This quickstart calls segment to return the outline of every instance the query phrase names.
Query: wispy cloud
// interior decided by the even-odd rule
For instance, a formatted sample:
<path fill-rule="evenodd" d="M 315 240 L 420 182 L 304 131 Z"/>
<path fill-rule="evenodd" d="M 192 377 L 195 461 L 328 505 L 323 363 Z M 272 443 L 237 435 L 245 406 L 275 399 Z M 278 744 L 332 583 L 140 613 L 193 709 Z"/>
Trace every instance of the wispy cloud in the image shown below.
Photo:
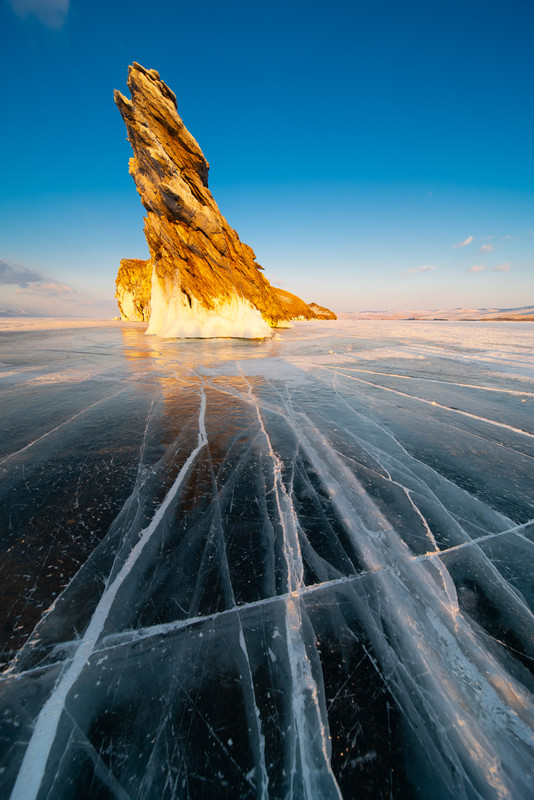
<path fill-rule="evenodd" d="M 66 285 L 54 282 L 50 282 L 48 283 L 35 283 L 26 288 L 17 288 L 16 294 L 45 296 L 48 297 L 63 297 L 75 294 L 74 290 L 70 287 Z"/>
<path fill-rule="evenodd" d="M 42 274 L 35 270 L 29 269 L 19 264 L 0 259 L 0 284 L 6 284 L 17 285 L 26 288 L 30 283 L 41 282 L 47 282 L 49 279 Z"/>
<path fill-rule="evenodd" d="M 76 294 L 72 288 L 57 282 L 40 272 L 26 267 L 20 264 L 0 259 L 0 285 L 10 285 L 18 287 L 15 292 L 18 294 L 28 294 L 46 296 L 56 296 L 54 297 Z"/>
<path fill-rule="evenodd" d="M 456 243 L 457 244 L 453 245 L 453 249 L 456 248 L 462 248 L 467 246 L 471 243 L 473 242 L 474 238 L 472 235 L 469 235 L 464 241 Z"/>
<path fill-rule="evenodd" d="M 483 271 L 486 269 L 486 265 L 478 264 L 476 264 L 466 270 L 466 272 L 471 273 L 478 273 Z"/>
<path fill-rule="evenodd" d="M 491 271 L 496 272 L 509 272 L 511 268 L 510 262 L 503 262 L 498 265 L 494 267 L 493 267 Z"/>
<path fill-rule="evenodd" d="M 493 245 L 491 244 L 483 244 L 480 248 L 481 251 L 484 252 L 493 252 L 495 249 Z"/>
<path fill-rule="evenodd" d="M 435 270 L 439 267 L 432 265 L 423 265 L 425 266 L 415 267 L 403 271 L 401 275 L 406 276 L 411 275 L 417 273 L 422 273 Z"/>
<path fill-rule="evenodd" d="M 511 235 L 506 235 L 502 237 L 501 237 L 503 241 L 507 240 L 511 238 Z"/>
<path fill-rule="evenodd" d="M 69 0 L 8 0 L 9 4 L 16 15 L 24 19 L 30 16 L 34 16 L 38 18 L 40 22 L 51 29 L 58 30 L 62 28 L 69 10 Z"/>

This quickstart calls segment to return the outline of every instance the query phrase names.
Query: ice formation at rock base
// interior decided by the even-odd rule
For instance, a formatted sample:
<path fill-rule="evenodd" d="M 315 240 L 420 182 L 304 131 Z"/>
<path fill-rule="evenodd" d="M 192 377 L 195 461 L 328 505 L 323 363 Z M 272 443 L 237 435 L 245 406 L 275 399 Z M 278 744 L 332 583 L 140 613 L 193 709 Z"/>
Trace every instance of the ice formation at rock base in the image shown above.
<path fill-rule="evenodd" d="M 193 297 L 188 299 L 180 292 L 170 289 L 154 274 L 152 279 L 151 312 L 147 334 L 155 334 L 167 338 L 264 338 L 272 335 L 272 329 L 264 320 L 260 312 L 249 302 L 237 296 L 216 303 L 213 309 L 206 308 Z"/>
<path fill-rule="evenodd" d="M 534 329 L 507 323 L 323 323 L 312 321 L 264 340 L 175 341 L 146 336 L 140 324 L 3 333 L 0 454 L 2 518 L 2 651 L 7 670 L 0 677 L 0 793 L 15 800 L 85 798 L 409 798 L 524 800 L 532 792 L 534 753 L 533 486 Z"/>

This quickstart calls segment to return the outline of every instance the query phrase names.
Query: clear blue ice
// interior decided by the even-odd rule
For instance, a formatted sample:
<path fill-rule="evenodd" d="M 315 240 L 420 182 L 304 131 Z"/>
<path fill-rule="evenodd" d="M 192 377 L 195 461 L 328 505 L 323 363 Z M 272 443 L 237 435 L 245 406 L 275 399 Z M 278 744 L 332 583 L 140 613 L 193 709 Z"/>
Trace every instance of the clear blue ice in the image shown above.
<path fill-rule="evenodd" d="M 272 798 L 519 798 L 534 797 L 534 570 L 534 327 L 528 323 L 378 322 L 301 322 L 267 340 L 168 340 L 145 336 L 142 326 L 130 324 L 0 333 L 1 648 L 5 671 L 0 676 L 0 796 L 17 800 L 83 798 Z"/>

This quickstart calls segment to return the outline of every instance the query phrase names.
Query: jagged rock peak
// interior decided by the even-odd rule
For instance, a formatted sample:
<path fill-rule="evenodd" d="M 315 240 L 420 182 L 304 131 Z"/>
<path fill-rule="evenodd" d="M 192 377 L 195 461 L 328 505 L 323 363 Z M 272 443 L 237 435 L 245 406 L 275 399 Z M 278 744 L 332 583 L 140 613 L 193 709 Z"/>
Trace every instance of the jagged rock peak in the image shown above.
<path fill-rule="evenodd" d="M 151 69 L 147 69 L 135 62 L 128 69 L 127 84 L 131 94 L 130 101 L 116 89 L 114 93 L 115 101 L 125 121 L 130 141 L 137 157 L 136 143 L 142 153 L 146 147 L 157 144 L 167 150 L 166 155 L 174 164 L 164 164 L 172 174 L 172 166 L 189 175 L 192 180 L 199 178 L 207 189 L 209 165 L 199 145 L 186 128 L 177 111 L 177 102 L 175 93 L 161 80 L 158 71 Z M 138 125 L 146 128 L 145 132 L 139 129 Z M 133 140 L 129 136 L 134 133 Z M 138 186 L 142 199 L 143 195 Z M 135 175 L 130 171 L 135 180 Z"/>
<path fill-rule="evenodd" d="M 160 78 L 158 73 L 135 63 L 129 69 L 128 78 L 131 100 L 116 90 L 115 100 L 125 122 L 134 157 L 130 161 L 129 169 L 146 210 L 145 233 L 150 253 L 151 288 L 149 332 L 169 336 L 208 335 L 270 335 L 268 324 L 277 325 L 289 318 L 274 289 L 262 274 L 252 249 L 242 242 L 223 216 L 208 188 L 209 165 L 196 141 L 186 128 L 178 113 L 175 95 Z M 124 287 L 118 278 L 117 291 L 122 292 L 123 308 L 128 305 Z"/>
<path fill-rule="evenodd" d="M 133 70 L 144 74 L 156 82 L 161 93 L 172 101 L 177 110 L 177 101 L 175 93 L 162 81 L 161 81 L 159 73 L 154 69 L 146 69 L 137 62 L 133 62 L 132 66 L 129 70 L 129 74 Z"/>

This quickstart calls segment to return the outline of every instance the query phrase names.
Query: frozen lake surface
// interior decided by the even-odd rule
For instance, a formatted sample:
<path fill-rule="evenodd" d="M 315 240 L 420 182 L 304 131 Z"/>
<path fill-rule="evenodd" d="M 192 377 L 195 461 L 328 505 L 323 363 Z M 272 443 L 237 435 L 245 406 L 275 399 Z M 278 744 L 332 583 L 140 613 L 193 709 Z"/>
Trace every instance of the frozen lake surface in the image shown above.
<path fill-rule="evenodd" d="M 529 798 L 534 796 L 534 568 L 534 325 L 524 323 L 365 322 L 302 322 L 266 341 L 222 340 L 167 341 L 145 336 L 142 325 L 117 324 L 0 332 L 1 593 L 0 796 L 16 799 L 126 798 L 309 798 Z"/>

